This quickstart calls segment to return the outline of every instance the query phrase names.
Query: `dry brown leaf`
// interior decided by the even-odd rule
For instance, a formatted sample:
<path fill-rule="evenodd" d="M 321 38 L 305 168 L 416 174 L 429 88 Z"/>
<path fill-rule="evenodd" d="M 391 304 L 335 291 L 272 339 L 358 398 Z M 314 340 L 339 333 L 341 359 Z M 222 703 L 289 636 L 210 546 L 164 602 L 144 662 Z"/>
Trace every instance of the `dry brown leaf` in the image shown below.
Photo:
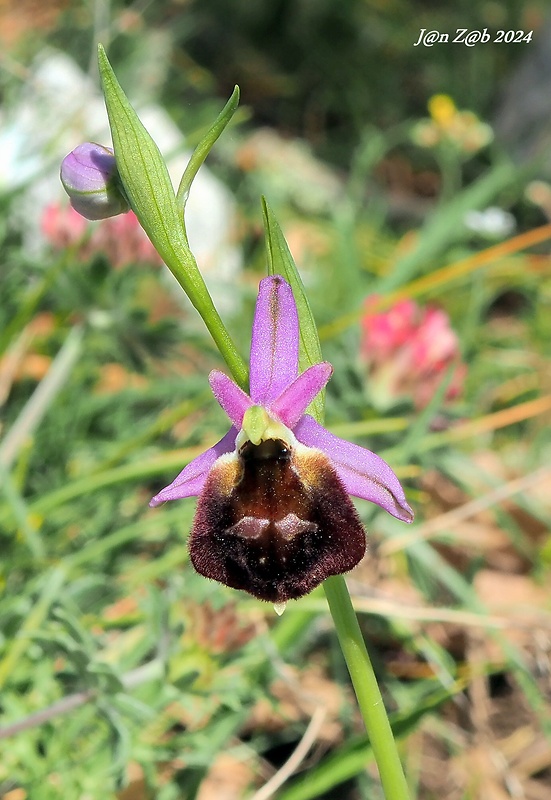
<path fill-rule="evenodd" d="M 43 35 L 56 26 L 60 14 L 67 5 L 67 0 L 19 0 L 15 2 L 11 0 L 0 0 L 0 41 L 2 45 L 2 49 L 14 46 L 23 38 L 33 32 L 37 32 Z"/>
<path fill-rule="evenodd" d="M 523 800 L 549 800 L 551 793 L 551 789 L 548 785 L 544 785 L 537 781 L 531 780 L 527 780 L 523 782 L 524 797 Z"/>
<path fill-rule="evenodd" d="M 240 613 L 236 604 L 230 603 L 219 609 L 214 609 L 210 603 L 204 602 L 200 604 L 188 604 L 186 610 L 187 623 L 185 636 L 185 640 L 190 639 L 191 643 L 196 643 L 209 652 L 219 654 L 239 650 L 257 634 L 257 625 L 251 622 Z"/>
<path fill-rule="evenodd" d="M 551 745 L 542 736 L 538 735 L 534 731 L 532 741 L 528 747 L 518 756 L 514 764 L 515 772 L 524 777 L 532 777 L 542 772 L 551 768 Z"/>
<path fill-rule="evenodd" d="M 340 686 L 326 677 L 321 667 L 315 664 L 300 671 L 289 666 L 285 667 L 285 678 L 279 678 L 272 684 L 270 692 L 271 698 L 264 698 L 256 703 L 247 724 L 248 728 L 252 730 L 278 731 L 288 727 L 290 723 L 309 721 L 316 708 L 322 706 L 326 711 L 326 716 L 317 737 L 319 741 L 329 744 L 334 744 L 342 740 L 342 728 L 340 717 L 347 696 Z"/>
<path fill-rule="evenodd" d="M 114 621 L 135 613 L 138 611 L 138 606 L 137 599 L 132 596 L 127 596 L 106 607 L 103 612 L 103 617 L 105 620 Z"/>
<path fill-rule="evenodd" d="M 115 394 L 127 388 L 143 388 L 147 386 L 147 382 L 146 378 L 136 373 L 131 373 L 118 363 L 108 363 L 101 367 L 99 380 L 96 384 L 94 391 L 98 394 Z"/>
<path fill-rule="evenodd" d="M 466 796 L 483 800 L 511 800 L 511 796 L 504 785 L 504 767 L 503 760 L 490 743 L 482 743 L 470 747 L 464 752 L 454 758 L 451 764 L 451 771 L 455 773 L 457 782 L 466 789 Z"/>
<path fill-rule="evenodd" d="M 548 586 L 538 586 L 530 575 L 505 574 L 492 570 L 485 570 L 478 571 L 475 577 L 474 585 L 479 597 L 492 613 L 510 613 L 516 617 L 526 614 L 533 616 L 535 611 L 551 612 L 551 597 Z M 551 626 L 551 616 L 544 619 Z"/>
<path fill-rule="evenodd" d="M 246 791 L 255 781 L 255 774 L 250 765 L 227 753 L 221 753 L 215 760 L 201 786 L 197 795 L 197 800 L 242 800 L 246 795 Z"/>
<path fill-rule="evenodd" d="M 141 765 L 136 762 L 130 761 L 127 768 L 127 773 L 128 785 L 116 794 L 117 800 L 149 800 L 150 795 L 147 789 L 144 773 Z"/>

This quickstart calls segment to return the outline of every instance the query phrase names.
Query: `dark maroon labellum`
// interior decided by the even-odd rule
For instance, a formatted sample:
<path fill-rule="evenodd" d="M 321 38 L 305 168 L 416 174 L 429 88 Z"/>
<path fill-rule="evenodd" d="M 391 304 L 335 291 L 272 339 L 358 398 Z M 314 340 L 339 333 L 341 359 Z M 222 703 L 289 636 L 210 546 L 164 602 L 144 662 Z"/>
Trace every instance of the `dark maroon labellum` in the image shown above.
<path fill-rule="evenodd" d="M 256 446 L 247 441 L 238 453 L 222 457 L 212 468 L 199 501 L 190 540 L 190 554 L 193 565 L 200 574 L 236 589 L 242 589 L 262 600 L 279 603 L 305 595 L 328 577 L 349 571 L 362 559 L 366 547 L 365 532 L 355 509 L 327 456 L 318 450 L 299 446 L 295 451 L 279 439 L 265 441 Z"/>

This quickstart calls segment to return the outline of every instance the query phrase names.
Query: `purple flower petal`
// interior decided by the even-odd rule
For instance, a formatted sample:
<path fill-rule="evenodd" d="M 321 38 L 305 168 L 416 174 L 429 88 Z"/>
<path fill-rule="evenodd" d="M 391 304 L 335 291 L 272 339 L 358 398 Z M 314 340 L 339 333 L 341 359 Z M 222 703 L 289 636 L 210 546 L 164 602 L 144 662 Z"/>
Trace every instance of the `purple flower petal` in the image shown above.
<path fill-rule="evenodd" d="M 330 457 L 337 473 L 349 493 L 377 504 L 389 513 L 402 521 L 409 522 L 413 521 L 413 513 L 407 502 L 399 480 L 386 462 L 380 457 L 368 450 L 335 436 L 308 415 L 304 415 L 295 428 L 294 432 L 298 440 L 308 446 L 319 448 Z"/>
<path fill-rule="evenodd" d="M 60 172 L 61 181 L 71 200 L 71 205 L 83 216 L 91 220 L 103 219 L 129 211 L 129 205 L 119 186 L 116 160 L 112 148 L 89 142 L 80 145 L 63 159 Z"/>
<path fill-rule="evenodd" d="M 239 429 L 241 428 L 245 411 L 253 404 L 251 398 L 244 392 L 227 376 L 223 373 L 217 370 L 212 370 L 209 376 L 209 382 L 214 395 L 216 399 L 235 427 Z"/>
<path fill-rule="evenodd" d="M 264 278 L 260 284 L 253 325 L 250 358 L 250 394 L 254 404 L 267 406 L 278 397 L 297 376 L 298 368 L 298 352 L 299 328 L 297 311 L 291 287 L 280 275 Z"/>
<path fill-rule="evenodd" d="M 160 491 L 149 503 L 152 508 L 166 501 L 179 499 L 200 494 L 213 464 L 220 456 L 234 450 L 237 433 L 236 428 L 232 426 L 228 432 L 220 441 L 197 457 L 187 465 L 171 484 Z"/>
<path fill-rule="evenodd" d="M 310 403 L 327 383 L 333 372 L 333 366 L 328 362 L 323 362 L 312 366 L 298 376 L 271 405 L 270 409 L 287 427 L 294 428 Z"/>

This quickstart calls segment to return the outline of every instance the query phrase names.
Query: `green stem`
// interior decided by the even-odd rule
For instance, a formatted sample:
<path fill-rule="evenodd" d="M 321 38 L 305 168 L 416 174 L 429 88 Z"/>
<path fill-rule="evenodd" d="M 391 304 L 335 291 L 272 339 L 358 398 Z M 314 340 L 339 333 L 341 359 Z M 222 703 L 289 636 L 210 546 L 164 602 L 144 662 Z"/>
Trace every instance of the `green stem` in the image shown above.
<path fill-rule="evenodd" d="M 437 152 L 437 161 L 440 169 L 441 183 L 439 202 L 442 206 L 460 192 L 461 186 L 461 167 L 459 161 L 459 155 L 453 152 L 452 146 L 441 146 Z"/>
<path fill-rule="evenodd" d="M 220 316 L 201 277 L 201 291 L 195 292 L 190 291 L 190 274 L 200 276 L 194 257 L 188 249 L 187 253 L 174 251 L 171 258 L 164 261 L 201 316 L 219 351 L 225 361 L 235 380 L 245 391 L 248 387 L 248 368 L 244 360 L 239 353 Z M 189 261 L 192 261 L 194 270 L 193 274 L 189 268 Z M 184 260 L 187 255 L 188 263 Z"/>
<path fill-rule="evenodd" d="M 377 764 L 382 785 L 386 800 L 409 800 L 409 792 L 404 773 L 383 701 L 345 581 L 341 575 L 326 579 L 323 585 L 342 651 L 346 661 L 361 712 Z"/>

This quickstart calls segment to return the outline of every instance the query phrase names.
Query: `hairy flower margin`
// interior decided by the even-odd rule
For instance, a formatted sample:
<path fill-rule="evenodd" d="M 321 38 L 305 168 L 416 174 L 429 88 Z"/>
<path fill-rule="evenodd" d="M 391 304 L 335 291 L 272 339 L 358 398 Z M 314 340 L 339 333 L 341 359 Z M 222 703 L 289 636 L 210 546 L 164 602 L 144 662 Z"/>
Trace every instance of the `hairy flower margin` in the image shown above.
<path fill-rule="evenodd" d="M 278 274 L 261 280 L 255 312 L 250 353 L 250 396 L 219 370 L 211 371 L 209 381 L 215 397 L 233 424 L 228 432 L 220 441 L 188 464 L 172 483 L 151 499 L 150 506 L 197 495 L 199 499 L 190 539 L 190 555 L 197 572 L 233 588 L 242 589 L 261 599 L 279 604 L 306 594 L 330 576 L 341 574 L 355 566 L 366 552 L 365 532 L 348 494 L 371 501 L 402 521 L 411 522 L 414 517 L 396 475 L 384 460 L 368 450 L 335 436 L 304 412 L 332 375 L 332 366 L 327 362 L 318 363 L 298 375 L 299 320 L 291 286 Z"/>

